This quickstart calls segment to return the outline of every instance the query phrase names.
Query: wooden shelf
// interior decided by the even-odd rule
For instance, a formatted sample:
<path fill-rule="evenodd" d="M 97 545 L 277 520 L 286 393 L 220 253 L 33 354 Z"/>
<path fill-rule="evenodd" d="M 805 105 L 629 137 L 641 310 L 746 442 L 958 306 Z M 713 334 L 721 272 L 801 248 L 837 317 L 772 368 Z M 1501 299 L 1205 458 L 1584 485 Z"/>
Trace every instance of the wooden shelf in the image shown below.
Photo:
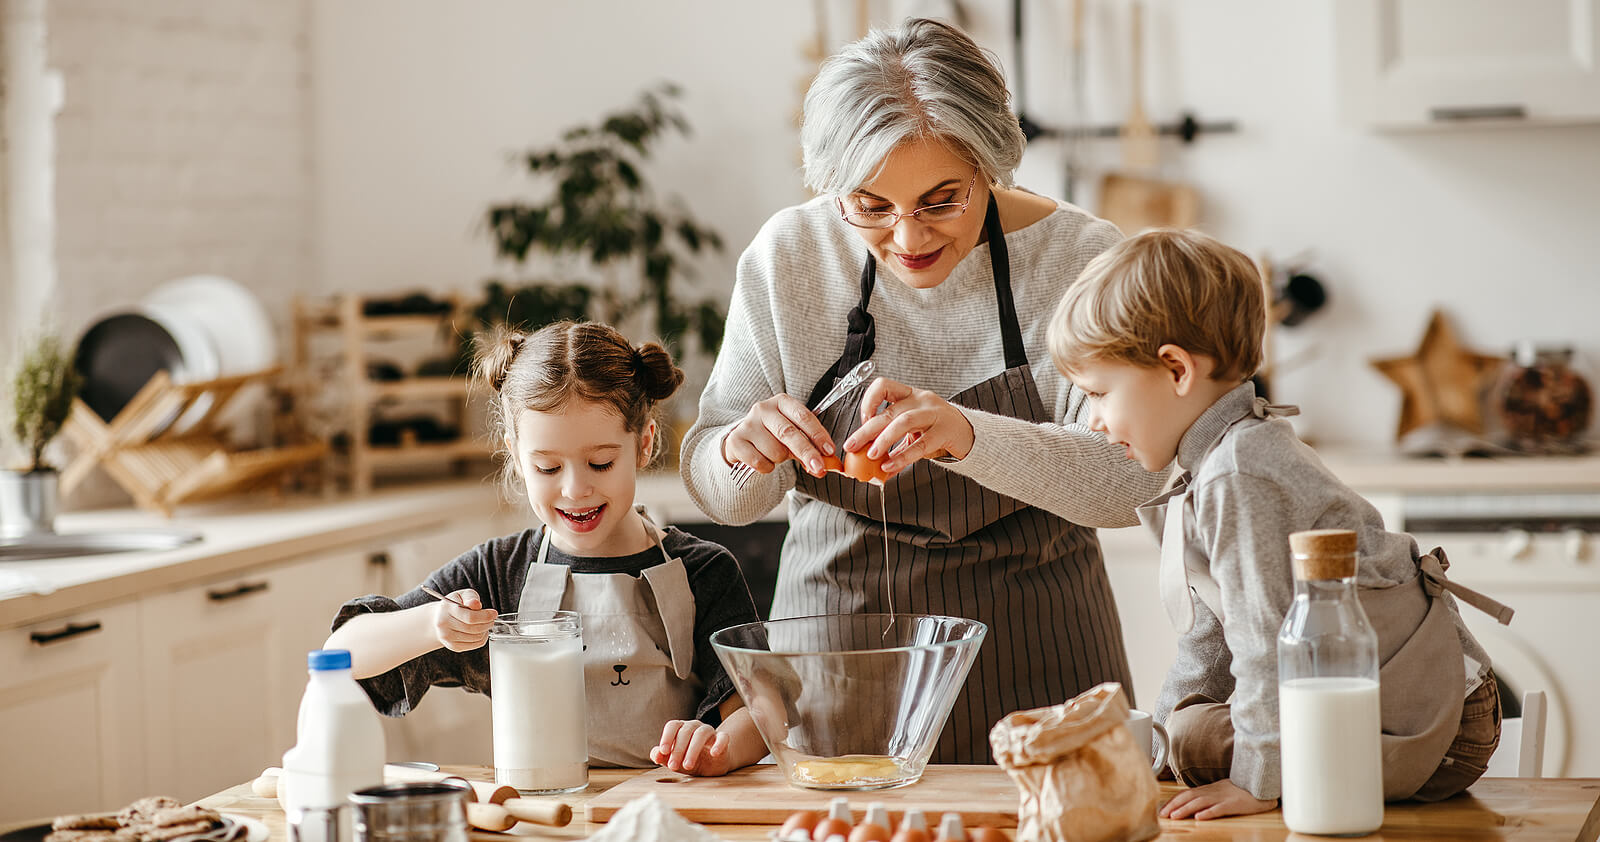
<path fill-rule="evenodd" d="M 474 390 L 469 379 L 456 377 L 417 377 L 390 381 L 368 380 L 368 388 L 373 397 L 382 398 L 420 399 L 435 398 L 459 398 L 467 395 Z"/>
<path fill-rule="evenodd" d="M 490 456 L 493 451 L 486 444 L 473 440 L 459 440 L 448 442 L 423 442 L 399 445 L 369 445 L 367 449 L 369 459 L 379 464 L 401 464 L 446 459 L 453 459 Z"/>
<path fill-rule="evenodd" d="M 359 494 L 372 490 L 374 470 L 379 467 L 432 461 L 453 462 L 458 470 L 466 460 L 490 456 L 491 448 L 477 441 L 417 442 L 406 436 L 399 445 L 373 445 L 369 439 L 377 402 L 392 400 L 435 400 L 443 403 L 447 415 L 443 422 L 464 430 L 468 425 L 467 404 L 479 396 L 466 377 L 423 376 L 392 380 L 373 380 L 367 376 L 370 345 L 376 339 L 403 339 L 440 346 L 450 345 L 459 326 L 469 323 L 462 298 L 453 296 L 448 313 L 365 316 L 365 299 L 354 294 L 313 301 L 295 300 L 296 358 L 304 372 L 311 357 L 310 336 L 316 333 L 338 334 L 338 373 L 330 380 L 307 377 L 300 386 L 302 394 L 310 395 L 330 388 L 343 390 L 345 402 L 341 427 L 347 434 L 350 445 L 346 471 L 351 489 Z M 453 358 L 457 350 L 451 344 L 447 352 Z"/>

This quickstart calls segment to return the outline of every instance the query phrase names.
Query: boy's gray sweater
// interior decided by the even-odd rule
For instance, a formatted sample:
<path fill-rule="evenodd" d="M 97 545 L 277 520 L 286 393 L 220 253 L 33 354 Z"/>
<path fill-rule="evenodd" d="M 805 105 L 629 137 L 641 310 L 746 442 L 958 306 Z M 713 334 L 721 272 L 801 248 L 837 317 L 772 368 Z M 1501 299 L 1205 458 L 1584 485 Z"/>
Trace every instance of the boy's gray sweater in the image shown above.
<path fill-rule="evenodd" d="M 1228 392 L 1192 425 L 1180 441 L 1177 463 L 1194 474 L 1188 483 L 1194 506 L 1194 521 L 1184 523 L 1187 547 L 1204 555 L 1221 594 L 1223 621 L 1194 596 L 1195 624 L 1180 640 L 1177 659 L 1168 672 L 1154 714 L 1163 722 L 1178 702 L 1193 693 L 1230 703 L 1234 737 L 1231 781 L 1262 799 L 1280 796 L 1276 637 L 1294 594 L 1288 535 L 1297 531 L 1328 528 L 1356 530 L 1358 537 L 1358 588 L 1385 588 L 1413 580 L 1418 574 L 1419 547 L 1410 535 L 1386 531 L 1379 511 L 1330 472 L 1283 418 L 1249 418 L 1255 398 L 1254 386 L 1247 382 Z M 1468 665 L 1467 680 L 1474 687 L 1490 659 L 1462 623 L 1452 596 L 1445 593 Z M 1467 687 L 1452 690 L 1465 695 Z"/>

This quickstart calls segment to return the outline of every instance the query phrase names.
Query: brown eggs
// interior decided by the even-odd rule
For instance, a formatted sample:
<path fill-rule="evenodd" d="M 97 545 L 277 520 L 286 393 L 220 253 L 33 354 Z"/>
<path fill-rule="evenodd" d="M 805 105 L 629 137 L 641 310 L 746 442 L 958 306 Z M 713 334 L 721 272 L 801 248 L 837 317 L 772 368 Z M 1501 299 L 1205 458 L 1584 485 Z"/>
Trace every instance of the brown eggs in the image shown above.
<path fill-rule="evenodd" d="M 855 827 L 850 833 L 847 842 L 891 842 L 891 835 L 889 829 L 876 823 L 863 822 Z"/>
<path fill-rule="evenodd" d="M 814 842 L 825 842 L 833 836 L 847 836 L 850 832 L 850 824 L 844 820 L 833 818 L 824 818 L 817 823 L 812 832 L 812 838 Z"/>
<path fill-rule="evenodd" d="M 818 823 L 819 815 L 812 811 L 798 811 L 787 817 L 779 832 L 779 839 L 786 841 L 799 839 L 810 839 L 812 831 Z"/>
<path fill-rule="evenodd" d="M 901 828 L 892 838 L 891 842 L 930 842 L 929 834 L 926 830 L 919 828 Z"/>
<path fill-rule="evenodd" d="M 969 842 L 1011 842 L 1003 832 L 988 826 L 978 826 L 967 831 Z"/>

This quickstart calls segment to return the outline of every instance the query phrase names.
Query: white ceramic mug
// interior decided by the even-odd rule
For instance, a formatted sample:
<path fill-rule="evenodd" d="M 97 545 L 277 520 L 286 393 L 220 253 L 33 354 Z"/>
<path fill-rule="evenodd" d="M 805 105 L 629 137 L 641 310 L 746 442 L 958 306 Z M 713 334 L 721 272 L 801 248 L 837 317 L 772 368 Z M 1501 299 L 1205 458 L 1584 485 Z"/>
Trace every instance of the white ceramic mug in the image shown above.
<path fill-rule="evenodd" d="M 1170 746 L 1169 737 L 1163 726 L 1155 722 L 1149 713 L 1138 710 L 1131 710 L 1126 724 L 1136 743 L 1147 756 L 1152 757 L 1152 770 L 1158 773 L 1166 765 Z M 1153 754 L 1153 743 L 1159 743 L 1159 752 Z"/>

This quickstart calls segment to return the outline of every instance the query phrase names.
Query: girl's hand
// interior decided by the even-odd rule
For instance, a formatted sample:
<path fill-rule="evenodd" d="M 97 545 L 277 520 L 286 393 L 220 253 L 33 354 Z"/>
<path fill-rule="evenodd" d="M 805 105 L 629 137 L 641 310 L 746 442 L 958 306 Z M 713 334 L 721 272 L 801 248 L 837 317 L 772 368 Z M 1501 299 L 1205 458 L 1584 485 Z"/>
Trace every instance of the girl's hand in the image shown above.
<path fill-rule="evenodd" d="M 434 627 L 437 640 L 448 650 L 458 652 L 474 650 L 484 645 L 498 612 L 493 609 L 484 609 L 477 591 L 469 588 L 455 591 L 448 595 L 467 607 L 448 600 L 435 601 Z"/>
<path fill-rule="evenodd" d="M 965 458 L 971 450 L 975 436 L 972 426 L 958 408 L 931 391 L 913 388 L 885 378 L 877 378 L 868 387 L 859 406 L 863 424 L 845 440 L 844 446 L 847 451 L 865 450 L 868 458 L 880 462 L 883 472 L 894 473 L 920 459 L 943 457 Z M 878 410 L 887 401 L 888 406 Z"/>
<path fill-rule="evenodd" d="M 1158 814 L 1161 818 L 1206 820 L 1241 815 L 1249 815 L 1275 809 L 1278 800 L 1258 800 L 1247 791 L 1226 779 L 1179 792 L 1158 810 Z"/>
<path fill-rule="evenodd" d="M 707 723 L 696 721 L 673 720 L 666 723 L 659 745 L 651 750 L 650 755 L 652 761 L 677 772 L 699 776 L 720 776 L 732 771 L 727 749 L 728 736 Z"/>
<path fill-rule="evenodd" d="M 793 458 L 802 468 L 815 477 L 821 477 L 825 471 L 822 457 L 834 455 L 835 447 L 829 434 L 801 400 L 785 392 L 754 404 L 747 414 L 729 430 L 722 443 L 722 458 L 731 465 L 736 462 L 743 463 L 763 474 L 769 473 L 784 461 Z"/>

